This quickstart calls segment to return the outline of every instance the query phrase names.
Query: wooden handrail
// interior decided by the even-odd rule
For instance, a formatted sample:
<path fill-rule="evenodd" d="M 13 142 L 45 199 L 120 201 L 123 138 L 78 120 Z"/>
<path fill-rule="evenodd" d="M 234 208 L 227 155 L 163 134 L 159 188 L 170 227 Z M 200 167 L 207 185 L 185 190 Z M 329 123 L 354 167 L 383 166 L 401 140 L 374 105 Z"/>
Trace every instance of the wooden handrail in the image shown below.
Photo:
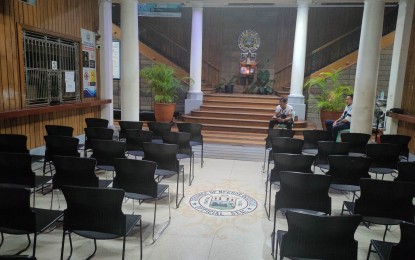
<path fill-rule="evenodd" d="M 0 119 L 13 118 L 21 117 L 25 116 L 36 115 L 51 112 L 62 111 L 76 109 L 92 107 L 99 106 L 111 103 L 113 101 L 110 99 L 106 99 L 102 100 L 98 100 L 83 102 L 73 103 L 58 105 L 50 106 L 34 107 L 21 109 L 17 110 L 5 111 L 0 112 Z"/>
<path fill-rule="evenodd" d="M 389 111 L 387 111 L 386 114 L 386 116 L 388 116 L 392 118 L 398 119 L 398 120 L 410 123 L 415 124 L 415 115 L 407 114 L 401 114 L 393 113 Z"/>

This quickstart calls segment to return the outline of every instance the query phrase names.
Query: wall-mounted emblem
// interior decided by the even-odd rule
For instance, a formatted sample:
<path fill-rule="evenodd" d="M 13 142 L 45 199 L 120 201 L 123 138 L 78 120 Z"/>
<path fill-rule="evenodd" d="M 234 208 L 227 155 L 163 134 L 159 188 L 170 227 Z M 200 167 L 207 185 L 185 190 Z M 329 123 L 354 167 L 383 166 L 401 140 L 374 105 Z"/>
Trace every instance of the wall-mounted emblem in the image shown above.
<path fill-rule="evenodd" d="M 238 45 L 241 51 L 245 53 L 252 53 L 256 51 L 260 46 L 261 42 L 261 39 L 258 33 L 254 30 L 249 29 L 242 32 L 241 33 L 238 38 Z"/>

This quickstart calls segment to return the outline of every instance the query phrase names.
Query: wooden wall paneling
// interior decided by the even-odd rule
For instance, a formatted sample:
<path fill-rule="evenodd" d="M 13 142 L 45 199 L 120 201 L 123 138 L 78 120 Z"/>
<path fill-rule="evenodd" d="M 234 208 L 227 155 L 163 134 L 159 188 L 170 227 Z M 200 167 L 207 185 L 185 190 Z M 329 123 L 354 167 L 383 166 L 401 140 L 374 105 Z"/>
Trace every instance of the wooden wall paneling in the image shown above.
<path fill-rule="evenodd" d="M 19 70 L 20 72 L 19 57 L 19 45 L 17 41 L 18 37 L 19 30 L 16 26 L 16 23 L 13 23 L 11 27 L 11 43 L 13 47 L 13 51 L 11 52 L 12 56 L 12 69 L 13 83 L 14 81 L 13 88 L 13 92 L 9 94 L 13 102 L 13 106 L 12 104 L 13 109 L 17 109 L 21 108 L 21 98 L 20 79 L 20 75 Z M 15 20 L 19 15 L 14 11 L 16 10 L 14 7 L 13 12 Z M 14 4 L 17 5 L 16 1 Z"/>
<path fill-rule="evenodd" d="M 5 52 L 4 41 L 0 41 L 0 94 L 1 92 L 0 101 L 0 111 L 4 111 L 4 105 L 3 98 L 4 100 L 3 93 L 3 86 L 5 86 L 5 78 L 6 73 L 5 71 L 6 67 L 4 63 L 4 57 L 3 59 Z M 0 1 L 0 39 L 5 39 L 4 26 L 4 13 L 6 1 Z"/>
<path fill-rule="evenodd" d="M 3 96 L 5 103 L 5 109 L 9 110 L 14 109 L 12 101 L 10 97 L 14 91 L 14 85 L 12 67 L 12 53 L 11 53 L 14 49 L 11 43 L 11 38 L 13 37 L 11 34 L 11 27 L 13 26 L 13 22 L 12 17 L 14 17 L 13 12 L 13 1 L 9 1 L 6 4 L 5 12 L 8 17 L 6 17 L 4 25 L 5 25 L 5 38 L 4 38 L 6 50 L 5 56 L 6 62 L 6 73 L 7 81 L 6 85 L 7 96 Z"/>

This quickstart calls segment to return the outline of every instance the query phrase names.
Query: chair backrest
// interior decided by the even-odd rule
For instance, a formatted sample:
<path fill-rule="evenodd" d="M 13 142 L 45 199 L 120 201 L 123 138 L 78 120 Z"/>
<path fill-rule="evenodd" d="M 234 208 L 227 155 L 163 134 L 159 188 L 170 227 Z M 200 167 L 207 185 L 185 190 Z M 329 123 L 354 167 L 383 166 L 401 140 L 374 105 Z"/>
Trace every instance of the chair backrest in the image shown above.
<path fill-rule="evenodd" d="M 73 135 L 73 128 L 69 126 L 55 125 L 45 125 L 45 130 L 46 128 L 47 135 L 56 135 L 72 137 Z"/>
<path fill-rule="evenodd" d="M 391 135 L 387 134 L 389 135 L 381 135 L 380 138 L 380 142 L 382 143 L 386 143 L 395 144 L 399 145 L 401 149 L 400 154 L 401 155 L 407 157 L 409 156 L 409 150 L 408 146 L 410 141 L 411 141 L 411 136 L 403 135 Z"/>
<path fill-rule="evenodd" d="M 303 140 L 287 137 L 273 137 L 271 140 L 272 148 L 272 152 L 275 153 L 284 153 L 297 154 L 301 154 L 304 141 Z"/>
<path fill-rule="evenodd" d="M 45 160 L 52 160 L 52 156 L 56 155 L 67 156 L 74 156 L 79 157 L 80 155 L 78 151 L 78 149 L 79 139 L 72 137 L 57 135 L 46 135 L 44 137 L 46 145 L 45 156 Z"/>
<path fill-rule="evenodd" d="M 350 143 L 346 143 L 330 141 L 320 141 L 319 140 L 318 145 L 317 164 L 328 164 L 328 156 L 331 155 L 348 155 L 350 148 Z"/>
<path fill-rule="evenodd" d="M 360 133 L 353 133 L 347 132 L 349 133 L 341 133 L 341 141 L 344 142 L 350 143 L 350 152 L 361 153 L 365 154 L 366 146 L 371 137 L 371 135 L 370 134 Z"/>
<path fill-rule="evenodd" d="M 393 144 L 384 143 L 382 144 L 367 144 L 366 149 L 366 156 L 372 158 L 372 163 L 371 167 L 386 168 L 397 169 L 397 163 L 399 162 L 399 158 L 400 152 L 401 149 L 399 145 Z"/>
<path fill-rule="evenodd" d="M 147 122 L 147 123 L 149 130 L 153 132 L 153 139 L 161 139 L 162 137 L 163 132 L 170 132 L 173 125 L 172 123 L 153 122 Z"/>
<path fill-rule="evenodd" d="M 122 204 L 125 193 L 123 190 L 111 188 L 82 187 L 70 186 L 64 186 L 62 189 L 67 205 L 67 209 L 64 210 L 63 230 L 73 230 L 90 231 L 114 234 L 122 237 L 126 232 L 126 217 L 122 211 Z"/>
<path fill-rule="evenodd" d="M 272 138 L 277 137 L 288 137 L 293 138 L 295 131 L 294 130 L 284 129 L 269 129 L 268 131 L 268 135 L 266 139 L 266 148 L 271 148 L 272 146 L 271 142 Z"/>
<path fill-rule="evenodd" d="M 179 162 L 176 157 L 178 150 L 178 145 L 174 144 L 162 144 L 152 143 L 143 143 L 144 153 L 143 160 L 152 161 L 157 163 L 157 169 L 169 170 L 179 172 Z"/>
<path fill-rule="evenodd" d="M 85 133 L 85 148 L 89 148 L 88 149 L 92 148 L 92 140 L 113 140 L 113 136 L 114 130 L 109 128 L 89 127 L 88 127 L 84 129 Z"/>
<path fill-rule="evenodd" d="M 31 170 L 32 159 L 31 155 L 27 153 L 5 153 L 1 152 L 0 155 L 0 183 L 6 183 L 22 185 L 29 187 L 35 187 L 35 173 Z"/>
<path fill-rule="evenodd" d="M 27 136 L 23 135 L 15 134 L 0 134 L 0 152 L 4 152 L 23 153 L 29 153 L 29 151 L 27 148 Z"/>
<path fill-rule="evenodd" d="M 163 143 L 170 144 L 177 144 L 179 147 L 178 153 L 183 154 L 191 155 L 192 151 L 192 147 L 190 145 L 191 135 L 190 133 L 182 132 L 164 132 L 162 136 L 163 142 Z"/>
<path fill-rule="evenodd" d="M 359 180 L 362 178 L 370 178 L 369 171 L 372 159 L 368 157 L 359 157 L 343 155 L 329 155 L 328 158 L 330 168 L 327 174 L 332 176 L 332 183 L 334 184 L 359 185 Z"/>
<path fill-rule="evenodd" d="M 325 130 L 304 130 L 303 133 L 304 138 L 304 142 L 303 149 L 317 149 L 317 143 L 320 141 L 328 141 L 332 140 L 332 137 L 330 132 Z"/>
<path fill-rule="evenodd" d="M 92 143 L 93 155 L 92 153 L 91 157 L 96 159 L 97 161 L 97 165 L 104 165 L 113 166 L 114 164 L 114 159 L 119 158 L 126 158 L 125 154 L 126 144 L 125 142 L 116 141 L 110 140 L 93 140 Z"/>
<path fill-rule="evenodd" d="M 36 232 L 36 218 L 35 214 L 30 207 L 30 190 L 24 187 L 18 185 L 0 184 L 0 231 L 8 230 L 8 229 L 24 231 L 28 233 L 32 233 Z"/>
<path fill-rule="evenodd" d="M 401 234 L 401 238 L 398 244 L 392 247 L 389 257 L 389 260 L 408 260 L 412 259 L 415 254 L 415 225 L 411 223 L 405 222 L 401 222 L 400 225 Z"/>
<path fill-rule="evenodd" d="M 288 225 L 288 232 L 283 235 L 281 246 L 281 255 L 289 257 L 294 257 L 311 259 L 342 260 L 357 260 L 358 247 L 358 243 L 353 237 L 362 217 L 358 215 L 332 216 L 324 216 L 288 211 L 286 214 Z"/>
<path fill-rule="evenodd" d="M 395 181 L 408 182 L 410 182 L 415 183 L 415 162 L 399 162 L 397 165 L 398 171 L 398 175 L 395 179 Z"/>
<path fill-rule="evenodd" d="M 141 130 L 143 125 L 143 122 L 137 121 L 119 121 L 120 128 L 119 137 L 120 138 L 125 138 L 126 136 L 126 130 L 134 129 L 137 130 Z"/>
<path fill-rule="evenodd" d="M 61 189 L 65 185 L 75 186 L 90 187 L 99 187 L 99 180 L 95 173 L 96 160 L 92 158 L 87 158 L 64 156 L 55 156 L 53 160 L 56 171 L 53 177 L 53 189 Z"/>
<path fill-rule="evenodd" d="M 190 140 L 192 141 L 199 142 L 203 142 L 202 129 L 203 125 L 198 123 L 178 123 L 177 126 L 179 132 L 184 132 L 192 134 Z"/>
<path fill-rule="evenodd" d="M 287 171 L 307 173 L 312 173 L 311 167 L 314 161 L 315 157 L 316 156 L 310 155 L 294 154 L 278 153 L 273 154 L 274 163 L 274 167 L 271 171 L 270 181 L 275 182 L 280 180 L 279 176 L 279 172 L 283 171 Z"/>
<path fill-rule="evenodd" d="M 412 200 L 415 194 L 415 184 L 406 182 L 396 182 L 371 179 L 360 179 L 361 196 L 355 201 L 355 213 L 363 216 L 388 218 L 406 221 L 413 223 L 414 221 L 414 210 Z"/>
<path fill-rule="evenodd" d="M 114 164 L 116 175 L 113 181 L 113 187 L 121 189 L 128 193 L 133 193 L 145 195 L 153 197 L 157 197 L 157 189 L 158 185 L 154 178 L 154 174 L 157 168 L 157 164 L 155 162 L 142 160 L 122 159 L 116 159 Z"/>
<path fill-rule="evenodd" d="M 280 171 L 280 190 L 276 193 L 275 200 L 275 207 L 277 210 L 283 208 L 292 208 L 312 210 L 326 213 L 330 215 L 331 213 L 331 199 L 328 195 L 331 180 L 330 176 L 315 174 L 304 173 L 285 171 Z"/>
<path fill-rule="evenodd" d="M 151 131 L 134 129 L 130 129 L 126 130 L 126 150 L 129 151 L 135 151 L 139 150 L 142 151 L 143 149 L 142 143 L 145 142 L 151 142 L 153 134 Z"/>
<path fill-rule="evenodd" d="M 92 127 L 107 128 L 108 126 L 109 121 L 105 119 L 97 118 L 85 118 L 85 120 L 87 128 Z"/>

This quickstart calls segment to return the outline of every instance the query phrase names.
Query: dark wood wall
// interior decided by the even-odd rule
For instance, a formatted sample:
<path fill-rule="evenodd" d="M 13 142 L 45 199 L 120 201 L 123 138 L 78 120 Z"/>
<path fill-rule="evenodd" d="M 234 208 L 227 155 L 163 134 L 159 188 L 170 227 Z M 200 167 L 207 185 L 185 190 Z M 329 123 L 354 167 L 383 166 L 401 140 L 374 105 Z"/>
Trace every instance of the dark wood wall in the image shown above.
<path fill-rule="evenodd" d="M 414 17 L 412 27 L 411 37 L 410 41 L 406 71 L 405 82 L 403 94 L 402 104 L 402 108 L 405 112 L 410 114 L 415 117 L 415 91 L 414 87 L 415 83 L 415 15 Z M 408 135 L 412 137 L 410 144 L 410 151 L 415 154 L 415 124 L 403 121 L 399 121 L 398 134 Z"/>
<path fill-rule="evenodd" d="M 98 11 L 98 0 L 38 0 L 35 6 L 28 5 L 18 0 L 1 0 L 0 5 L 0 94 L 0 133 L 24 134 L 28 136 L 28 146 L 31 148 L 43 145 L 43 136 L 45 135 L 44 124 L 60 124 L 74 127 L 74 135 L 83 134 L 84 118 L 89 117 L 100 117 L 100 107 L 83 108 L 53 112 L 53 107 L 51 112 L 43 113 L 27 116 L 3 117 L 2 112 L 25 109 L 24 98 L 25 93 L 22 57 L 23 49 L 20 34 L 22 28 L 39 31 L 45 34 L 55 35 L 80 42 L 82 28 L 93 31 L 97 31 L 99 26 Z"/>

